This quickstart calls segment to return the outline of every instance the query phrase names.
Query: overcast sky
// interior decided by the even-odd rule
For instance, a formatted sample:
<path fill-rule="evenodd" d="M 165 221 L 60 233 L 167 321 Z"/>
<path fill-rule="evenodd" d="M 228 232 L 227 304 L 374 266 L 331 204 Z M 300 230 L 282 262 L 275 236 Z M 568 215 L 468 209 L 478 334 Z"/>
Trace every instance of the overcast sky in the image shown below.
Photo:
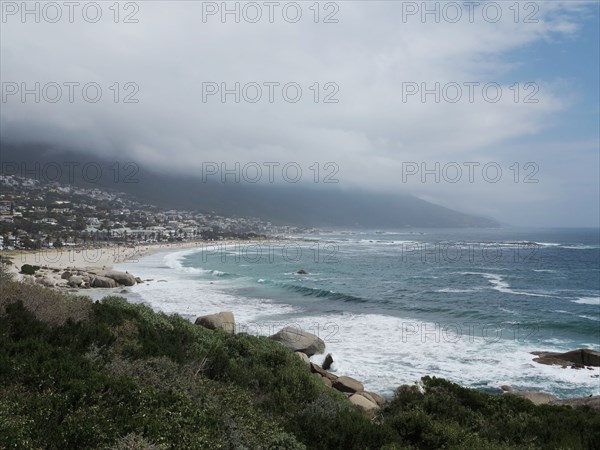
<path fill-rule="evenodd" d="M 42 142 L 122 161 L 200 175 L 204 163 L 297 162 L 303 170 L 303 182 L 313 181 L 312 163 L 319 162 L 323 178 L 327 161 L 337 163 L 339 186 L 413 193 L 421 198 L 462 211 L 483 215 L 517 225 L 564 226 L 598 226 L 600 197 L 599 119 L 599 15 L 597 2 L 521 2 L 517 9 L 512 1 L 473 6 L 462 1 L 431 3 L 429 9 L 440 8 L 439 22 L 434 14 L 422 15 L 422 2 L 321 2 L 316 9 L 312 2 L 228 3 L 228 9 L 240 8 L 239 24 L 234 13 L 221 17 L 222 2 L 121 2 L 117 18 L 111 2 L 98 2 L 99 8 L 84 1 L 71 12 L 61 1 L 22 17 L 21 2 L 2 2 L 1 59 L 2 98 L 1 115 L 2 139 L 9 142 Z M 223 102 L 219 92 L 209 96 L 209 89 L 234 88 L 240 82 L 240 102 L 230 93 Z M 93 86 L 83 98 L 82 85 L 97 82 L 103 97 L 93 104 Z M 21 97 L 23 86 L 33 90 L 40 82 L 40 102 L 36 104 L 34 93 Z M 432 172 L 422 181 L 422 162 L 435 172 L 439 161 L 439 183 Z M 433 92 L 423 97 L 415 89 L 434 89 L 439 82 L 439 104 Z M 66 83 L 76 83 L 71 104 Z M 54 82 L 62 86 L 62 96 L 55 103 L 56 91 Z M 262 89 L 262 97 L 254 103 L 257 83 Z M 124 103 L 127 94 L 138 103 Z M 297 86 L 303 91 L 294 104 Z M 93 24 L 98 11 L 103 15 Z"/>

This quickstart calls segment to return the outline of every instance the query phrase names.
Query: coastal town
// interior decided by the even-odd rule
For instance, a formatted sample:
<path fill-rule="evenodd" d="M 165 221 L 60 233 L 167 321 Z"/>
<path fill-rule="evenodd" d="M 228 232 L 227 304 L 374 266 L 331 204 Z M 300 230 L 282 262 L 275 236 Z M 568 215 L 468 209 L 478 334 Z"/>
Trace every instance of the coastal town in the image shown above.
<path fill-rule="evenodd" d="M 83 187 L 11 175 L 0 175 L 0 250 L 16 250 L 89 246 L 118 244 L 127 245 L 197 241 L 217 241 L 225 239 L 243 240 L 305 233 L 311 230 L 294 226 L 281 226 L 253 217 L 225 217 L 212 212 L 197 211 L 166 209 L 139 201 L 130 195 L 97 187 Z"/>

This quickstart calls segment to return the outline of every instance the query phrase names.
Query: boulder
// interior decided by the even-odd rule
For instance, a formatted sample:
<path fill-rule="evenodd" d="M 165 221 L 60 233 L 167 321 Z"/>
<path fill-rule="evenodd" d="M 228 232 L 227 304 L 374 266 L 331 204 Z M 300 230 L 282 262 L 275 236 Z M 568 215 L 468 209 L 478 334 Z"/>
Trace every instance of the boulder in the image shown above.
<path fill-rule="evenodd" d="M 46 277 L 41 277 L 36 279 L 37 283 L 38 283 L 46 287 L 54 287 L 55 285 L 55 284 L 50 278 Z"/>
<path fill-rule="evenodd" d="M 508 394 L 524 398 L 530 401 L 536 405 L 547 404 L 551 403 L 553 401 L 557 400 L 557 398 L 550 394 L 540 392 L 522 391 L 513 391 Z"/>
<path fill-rule="evenodd" d="M 328 378 L 329 380 L 333 382 L 333 381 L 337 380 L 338 376 L 326 371 L 319 366 L 313 363 L 311 363 L 311 371 L 320 375 L 323 377 Z"/>
<path fill-rule="evenodd" d="M 73 275 L 68 279 L 68 285 L 72 287 L 79 287 L 83 282 L 84 281 L 82 277 L 81 276 Z"/>
<path fill-rule="evenodd" d="M 309 274 L 308 272 L 303 269 L 301 269 L 296 272 L 296 273 L 301 275 L 305 275 Z"/>
<path fill-rule="evenodd" d="M 306 332 L 294 327 L 286 327 L 270 337 L 270 338 L 282 344 L 293 351 L 299 351 L 304 353 L 309 357 L 315 354 L 319 354 L 323 353 L 325 349 L 325 345 L 324 341 L 314 334 Z"/>
<path fill-rule="evenodd" d="M 589 397 L 584 397 L 567 399 L 557 400 L 551 400 L 549 404 L 558 405 L 566 405 L 575 408 L 587 406 L 593 409 L 600 410 L 600 396 L 591 396 Z"/>
<path fill-rule="evenodd" d="M 513 390 L 514 389 L 510 386 L 506 385 L 502 385 L 501 387 L 500 385 L 500 389 L 505 392 L 512 392 Z"/>
<path fill-rule="evenodd" d="M 332 387 L 332 382 L 329 378 L 325 377 L 320 377 L 321 381 L 328 387 Z"/>
<path fill-rule="evenodd" d="M 583 366 L 591 366 L 600 367 L 600 352 L 595 351 L 588 349 L 578 349 L 564 353 L 550 352 L 533 352 L 533 354 L 539 357 L 533 359 L 534 361 L 542 364 L 546 364 L 550 365 L 554 364 L 559 365 L 564 365 L 569 362 L 572 367 L 579 368 Z"/>
<path fill-rule="evenodd" d="M 349 397 L 350 402 L 355 405 L 360 407 L 366 411 L 370 411 L 379 409 L 378 405 L 360 394 L 354 394 Z"/>
<path fill-rule="evenodd" d="M 115 280 L 111 278 L 99 276 L 95 276 L 90 282 L 90 287 L 97 288 L 112 288 L 117 287 L 117 284 Z"/>
<path fill-rule="evenodd" d="M 136 284 L 135 277 L 127 272 L 122 272 L 113 270 L 109 270 L 105 276 L 112 279 L 118 283 L 118 284 L 128 286 L 132 286 Z"/>
<path fill-rule="evenodd" d="M 68 280 L 72 275 L 73 274 L 69 271 L 65 271 L 61 276 L 61 280 L 62 279 Z"/>
<path fill-rule="evenodd" d="M 372 392 L 363 392 L 361 394 L 378 405 L 379 407 L 383 407 L 385 405 L 386 401 L 383 397 L 376 393 Z"/>
<path fill-rule="evenodd" d="M 323 362 L 322 366 L 324 370 L 329 370 L 333 362 L 333 359 L 331 353 L 328 353 L 325 358 Z"/>
<path fill-rule="evenodd" d="M 363 391 L 359 393 L 359 394 L 364 397 L 368 400 L 376 404 L 377 403 L 370 393 L 365 391 Z"/>
<path fill-rule="evenodd" d="M 213 330 L 219 329 L 231 334 L 235 334 L 235 321 L 233 313 L 229 311 L 225 311 L 214 314 L 202 316 L 196 319 L 195 324 Z"/>
<path fill-rule="evenodd" d="M 307 366 L 308 367 L 310 368 L 311 364 L 310 360 L 306 354 L 301 352 L 294 352 Z"/>
<path fill-rule="evenodd" d="M 346 376 L 342 376 L 337 378 L 333 384 L 334 388 L 342 392 L 347 392 L 351 393 L 360 392 L 364 390 L 363 384 L 357 380 L 351 377 Z"/>

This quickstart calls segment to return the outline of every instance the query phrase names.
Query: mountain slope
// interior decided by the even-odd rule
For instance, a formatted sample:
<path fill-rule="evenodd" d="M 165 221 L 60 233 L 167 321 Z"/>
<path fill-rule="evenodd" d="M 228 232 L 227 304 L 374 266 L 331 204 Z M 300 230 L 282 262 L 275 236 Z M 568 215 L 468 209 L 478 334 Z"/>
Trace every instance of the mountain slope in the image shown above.
<path fill-rule="evenodd" d="M 115 178 L 114 163 L 80 153 L 49 150 L 43 146 L 17 146 L 2 144 L 2 170 L 23 172 L 23 168 L 33 169 L 39 163 L 39 176 L 55 176 L 45 174 L 44 168 L 54 164 L 63 168 L 61 182 L 72 181 L 76 184 L 89 186 L 95 184 L 135 195 L 141 200 L 167 208 L 195 210 L 233 216 L 253 216 L 279 224 L 326 227 L 384 228 L 421 227 L 496 227 L 499 223 L 490 219 L 469 215 L 433 204 L 403 193 L 377 193 L 355 188 L 343 189 L 334 184 L 316 186 L 288 184 L 278 185 L 238 183 L 203 182 L 199 177 L 165 174 L 161 169 L 140 166 L 138 171 L 127 179 L 128 171 L 121 170 L 120 177 Z M 91 162 L 102 167 L 102 175 L 96 183 L 89 183 L 84 179 L 81 168 Z M 69 172 L 69 164 L 76 169 Z"/>

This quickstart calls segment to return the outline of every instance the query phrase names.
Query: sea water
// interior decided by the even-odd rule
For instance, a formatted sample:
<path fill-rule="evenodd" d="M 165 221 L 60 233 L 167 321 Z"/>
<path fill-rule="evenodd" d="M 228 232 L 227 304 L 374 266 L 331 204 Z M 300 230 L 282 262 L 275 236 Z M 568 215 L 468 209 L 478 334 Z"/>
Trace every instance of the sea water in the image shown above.
<path fill-rule="evenodd" d="M 151 280 L 131 288 L 130 300 L 145 302 L 157 310 L 194 319 L 200 315 L 229 310 L 235 313 L 237 331 L 267 336 L 287 325 L 321 336 L 334 360 L 333 371 L 362 380 L 367 389 L 389 396 L 400 384 L 412 383 L 425 375 L 444 377 L 465 386 L 492 391 L 505 384 L 517 389 L 544 391 L 563 397 L 600 395 L 600 369 L 573 369 L 534 363 L 531 351 L 566 351 L 579 348 L 600 349 L 600 238 L 598 229 L 505 229 L 402 230 L 398 231 L 351 231 L 339 230 L 300 236 L 286 236 L 287 240 L 247 244 L 206 243 L 191 249 L 159 253 L 116 267 Z M 320 364 L 324 355 L 314 355 L 311 359 Z"/>

